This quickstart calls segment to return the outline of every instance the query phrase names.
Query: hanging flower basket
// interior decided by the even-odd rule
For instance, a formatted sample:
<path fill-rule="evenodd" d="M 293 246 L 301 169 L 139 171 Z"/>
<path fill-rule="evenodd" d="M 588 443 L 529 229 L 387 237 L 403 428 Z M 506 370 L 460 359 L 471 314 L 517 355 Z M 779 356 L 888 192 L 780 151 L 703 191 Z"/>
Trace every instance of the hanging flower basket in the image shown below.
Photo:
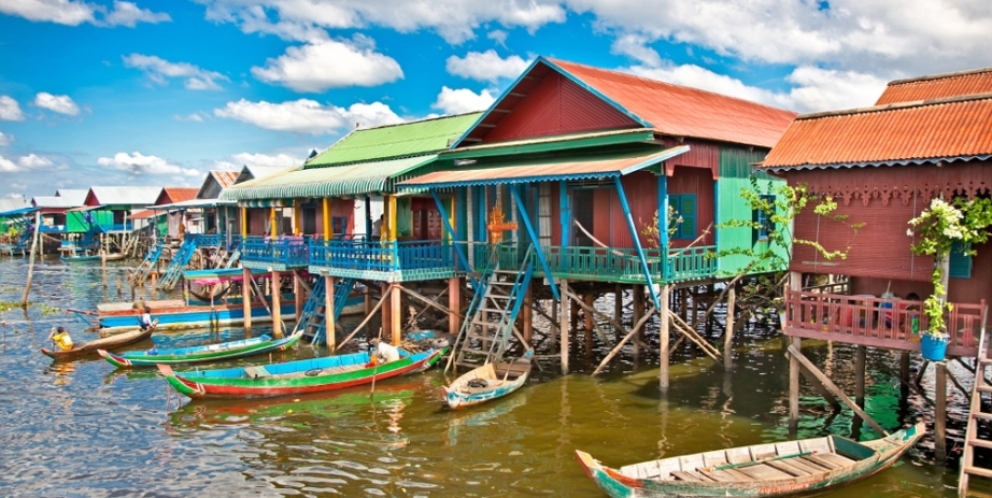
<path fill-rule="evenodd" d="M 927 333 L 921 335 L 921 353 L 924 359 L 933 362 L 943 361 L 946 356 L 946 351 L 949 341 L 947 336 L 939 336 Z"/>

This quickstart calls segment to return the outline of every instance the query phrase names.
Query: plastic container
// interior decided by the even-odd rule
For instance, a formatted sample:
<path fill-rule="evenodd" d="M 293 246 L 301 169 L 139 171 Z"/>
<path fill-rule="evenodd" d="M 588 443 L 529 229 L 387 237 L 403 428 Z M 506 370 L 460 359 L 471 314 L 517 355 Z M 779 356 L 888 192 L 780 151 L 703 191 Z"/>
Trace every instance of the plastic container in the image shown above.
<path fill-rule="evenodd" d="M 930 334 L 922 334 L 921 341 L 921 353 L 924 359 L 935 362 L 944 360 L 946 356 L 946 351 L 949 341 L 946 339 L 939 339 Z"/>

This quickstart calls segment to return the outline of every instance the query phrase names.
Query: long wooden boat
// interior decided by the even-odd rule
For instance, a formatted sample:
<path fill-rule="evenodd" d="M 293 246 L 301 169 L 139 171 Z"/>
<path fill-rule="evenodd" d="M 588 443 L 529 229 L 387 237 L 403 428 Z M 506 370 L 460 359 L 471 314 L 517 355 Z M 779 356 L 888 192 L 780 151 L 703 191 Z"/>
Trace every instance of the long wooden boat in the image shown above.
<path fill-rule="evenodd" d="M 154 366 L 158 364 L 176 364 L 199 363 L 234 359 L 279 350 L 286 350 L 296 345 L 302 335 L 302 331 L 274 341 L 268 334 L 253 338 L 201 346 L 161 350 L 155 349 L 123 353 L 118 355 L 104 350 L 97 350 L 101 357 L 111 364 L 119 368 L 144 367 Z"/>
<path fill-rule="evenodd" d="M 762 444 L 661 459 L 626 466 L 616 470 L 603 466 L 584 451 L 576 451 L 578 461 L 588 474 L 605 493 L 614 498 L 675 496 L 684 497 L 771 497 L 818 493 L 867 478 L 889 467 L 925 433 L 925 425 L 920 423 L 883 438 L 863 443 L 835 436 L 777 443 Z"/>
<path fill-rule="evenodd" d="M 175 373 L 169 365 L 161 364 L 157 366 L 169 383 L 179 392 L 191 398 L 260 398 L 302 394 L 334 390 L 370 383 L 425 370 L 438 361 L 443 351 L 434 350 L 413 354 L 400 350 L 400 360 L 371 366 L 368 352 L 301 360 L 258 366 Z"/>
<path fill-rule="evenodd" d="M 109 337 L 83 343 L 75 344 L 72 349 L 65 351 L 56 349 L 52 350 L 45 348 L 41 348 L 42 353 L 54 359 L 74 359 L 89 354 L 96 353 L 99 349 L 109 350 L 140 342 L 151 337 L 155 327 L 151 327 L 145 330 L 136 329 Z"/>
<path fill-rule="evenodd" d="M 506 396 L 516 391 L 525 384 L 532 367 L 530 353 L 524 357 L 516 360 L 511 363 L 489 363 L 474 369 L 459 377 L 450 386 L 440 388 L 449 407 L 456 409 L 477 405 L 488 401 Z"/>
<path fill-rule="evenodd" d="M 196 303 L 187 304 L 184 300 L 172 300 L 145 301 L 145 305 L 149 307 L 152 318 L 158 320 L 160 330 L 180 330 L 243 324 L 245 315 L 243 304 L 237 301 L 224 304 Z M 142 311 L 134 308 L 130 301 L 120 303 L 102 303 L 97 306 L 98 327 L 101 336 L 109 336 L 138 325 Z M 272 319 L 267 307 L 254 301 L 251 307 L 252 324 L 271 323 Z M 295 321 L 295 305 L 292 296 L 288 296 L 281 306 L 282 320 L 287 323 Z"/>
<path fill-rule="evenodd" d="M 66 262 L 77 262 L 100 261 L 103 259 L 100 255 L 90 255 L 68 256 L 62 255 L 60 259 Z M 107 254 L 105 258 L 108 261 L 116 261 L 125 259 L 125 254 Z"/>

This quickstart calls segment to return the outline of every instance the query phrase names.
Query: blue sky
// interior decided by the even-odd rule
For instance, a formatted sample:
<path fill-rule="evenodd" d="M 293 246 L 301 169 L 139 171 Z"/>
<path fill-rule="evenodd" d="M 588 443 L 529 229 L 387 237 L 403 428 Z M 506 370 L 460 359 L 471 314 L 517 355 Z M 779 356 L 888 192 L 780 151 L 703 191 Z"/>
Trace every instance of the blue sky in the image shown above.
<path fill-rule="evenodd" d="M 0 0 L 0 197 L 50 195 L 58 188 L 84 188 L 94 185 L 199 185 L 208 169 L 237 169 L 243 164 L 295 166 L 313 149 L 324 149 L 357 123 L 367 126 L 485 108 L 536 55 L 551 56 L 711 90 L 803 112 L 871 105 L 889 79 L 991 66 L 987 48 L 992 40 L 992 2 L 968 0 L 721 1 L 579 0 L 325 0 Z"/>

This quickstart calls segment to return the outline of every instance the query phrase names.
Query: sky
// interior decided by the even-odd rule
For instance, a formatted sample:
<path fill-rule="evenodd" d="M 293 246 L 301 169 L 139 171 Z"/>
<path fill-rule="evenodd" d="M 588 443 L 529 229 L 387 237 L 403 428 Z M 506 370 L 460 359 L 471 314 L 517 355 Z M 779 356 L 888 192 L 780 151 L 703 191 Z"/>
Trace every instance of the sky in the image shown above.
<path fill-rule="evenodd" d="M 209 169 L 237 170 L 244 165 L 299 166 L 311 150 L 325 150 L 356 125 L 365 127 L 487 108 L 536 56 L 549 56 L 718 92 L 804 113 L 871 105 L 891 79 L 992 66 L 992 2 L 983 0 L 139 0 L 0 0 L 0 197 L 51 195 L 59 188 L 87 188 L 93 185 L 199 186 Z"/>

